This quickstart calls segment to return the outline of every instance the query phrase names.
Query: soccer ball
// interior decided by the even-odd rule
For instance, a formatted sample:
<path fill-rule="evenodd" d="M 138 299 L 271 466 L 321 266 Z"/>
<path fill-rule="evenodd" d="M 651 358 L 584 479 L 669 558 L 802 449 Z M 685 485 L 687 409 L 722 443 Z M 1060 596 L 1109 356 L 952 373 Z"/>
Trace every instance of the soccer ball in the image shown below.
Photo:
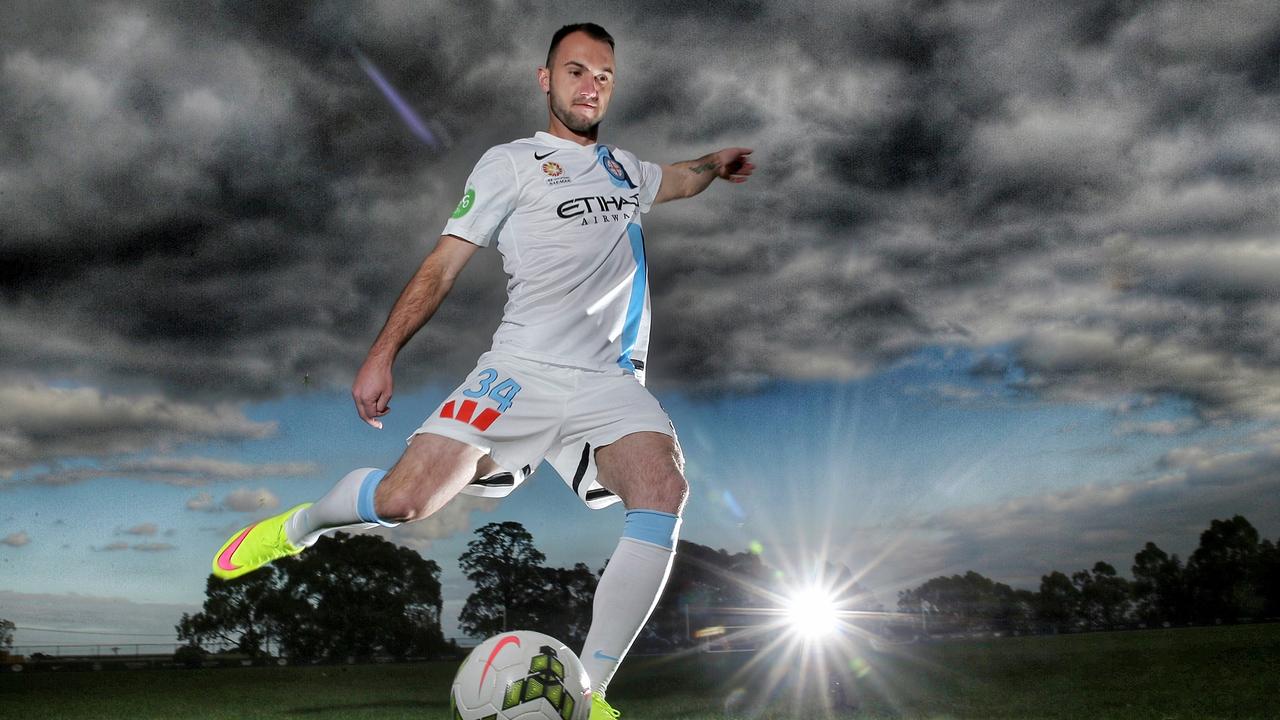
<path fill-rule="evenodd" d="M 547 635 L 529 631 L 513 631 L 489 638 L 472 650 L 457 672 L 451 688 L 452 720 L 586 720 L 590 715 L 589 682 L 580 660 L 566 645 Z"/>

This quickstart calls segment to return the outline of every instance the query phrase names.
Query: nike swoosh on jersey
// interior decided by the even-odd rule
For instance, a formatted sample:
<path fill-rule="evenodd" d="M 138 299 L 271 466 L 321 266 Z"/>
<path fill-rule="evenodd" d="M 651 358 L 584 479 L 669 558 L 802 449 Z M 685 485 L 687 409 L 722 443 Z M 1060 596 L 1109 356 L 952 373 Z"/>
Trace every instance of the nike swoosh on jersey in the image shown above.
<path fill-rule="evenodd" d="M 232 564 L 231 558 L 247 536 L 257 523 L 254 523 L 241 532 L 239 536 L 220 554 L 217 560 L 218 565 L 222 570 L 230 572 L 237 570 L 242 566 Z"/>
<path fill-rule="evenodd" d="M 549 152 L 541 155 L 539 155 L 535 150 L 534 154 L 535 160 L 542 160 L 559 150 L 553 150 Z"/>
<path fill-rule="evenodd" d="M 609 661 L 617 661 L 620 659 L 606 654 L 602 650 L 597 650 L 593 653 L 593 657 L 597 659 Z"/>
<path fill-rule="evenodd" d="M 495 645 L 488 658 L 483 669 L 480 677 L 479 688 L 483 690 L 485 676 L 499 653 L 506 645 L 513 643 L 520 648 L 520 642 L 519 637 L 515 635 L 511 635 L 503 638 Z"/>

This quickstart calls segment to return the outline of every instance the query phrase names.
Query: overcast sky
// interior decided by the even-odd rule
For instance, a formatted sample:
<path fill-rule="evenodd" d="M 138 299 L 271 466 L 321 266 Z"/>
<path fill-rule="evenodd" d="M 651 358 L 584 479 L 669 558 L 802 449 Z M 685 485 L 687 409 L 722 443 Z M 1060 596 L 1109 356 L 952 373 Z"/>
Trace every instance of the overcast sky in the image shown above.
<path fill-rule="evenodd" d="M 403 2 L 16 3 L 0 28 L 0 592 L 0 618 L 58 604 L 200 603 L 208 556 L 228 531 L 284 503 L 313 498 L 353 466 L 392 463 L 404 437 L 486 349 L 505 297 L 498 254 L 479 252 L 440 313 L 399 358 L 397 425 L 378 435 L 359 425 L 344 393 L 395 297 L 436 238 L 483 149 L 546 128 L 545 102 L 533 79 L 552 32 L 566 22 L 596 20 L 617 37 L 618 86 L 601 137 L 658 163 L 688 159 L 729 144 L 753 147 L 758 171 L 744 187 L 719 183 L 699 198 L 660 207 L 645 219 L 655 317 L 649 382 L 678 421 L 695 485 L 686 538 L 739 552 L 764 518 L 780 549 L 823 540 L 788 540 L 807 517 L 774 512 L 784 489 L 797 509 L 822 504 L 829 553 L 887 587 L 969 568 L 1032 588 L 1042 573 L 1110 560 L 1123 569 L 1148 538 L 1185 554 L 1211 519 L 1242 512 L 1270 538 L 1280 526 L 1280 6 L 1274 2 L 952 2 L 714 3 Z M 602 562 L 617 534 L 618 516 L 580 512 L 547 480 L 520 507 L 468 500 L 393 536 L 440 560 L 454 607 L 469 590 L 450 567 L 471 529 L 488 520 L 516 518 L 540 528 L 552 560 Z M 371 77 L 371 68 L 398 90 L 436 142 L 407 124 Z M 575 541 L 528 509 L 572 513 L 589 529 Z M 111 572 L 71 573 L 109 556 Z"/>

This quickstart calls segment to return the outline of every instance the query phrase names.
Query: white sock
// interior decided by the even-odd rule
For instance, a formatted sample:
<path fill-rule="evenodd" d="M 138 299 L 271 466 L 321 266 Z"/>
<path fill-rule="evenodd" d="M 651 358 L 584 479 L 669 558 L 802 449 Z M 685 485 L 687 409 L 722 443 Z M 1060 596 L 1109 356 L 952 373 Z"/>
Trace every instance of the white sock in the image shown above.
<path fill-rule="evenodd" d="M 315 503 L 291 516 L 285 524 L 285 531 L 289 542 L 297 546 L 311 547 L 324 533 L 343 529 L 362 530 L 380 526 L 394 527 L 396 523 L 388 523 L 377 517 L 373 509 L 373 493 L 386 471 L 374 468 L 360 468 L 349 473 Z"/>
<path fill-rule="evenodd" d="M 672 562 L 679 519 L 667 513 L 640 510 L 627 512 L 627 527 L 607 565 L 597 587 L 593 602 L 593 619 L 580 658 L 596 693 L 603 694 L 614 673 L 650 615 L 665 585 Z"/>

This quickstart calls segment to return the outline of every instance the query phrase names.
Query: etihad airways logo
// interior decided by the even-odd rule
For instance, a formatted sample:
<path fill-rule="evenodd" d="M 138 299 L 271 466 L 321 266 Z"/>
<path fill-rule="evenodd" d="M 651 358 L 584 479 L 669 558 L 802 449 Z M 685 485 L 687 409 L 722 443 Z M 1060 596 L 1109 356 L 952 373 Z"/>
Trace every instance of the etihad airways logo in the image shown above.
<path fill-rule="evenodd" d="M 634 217 L 639 207 L 639 193 L 634 193 L 629 196 L 591 196 L 574 198 L 563 202 L 557 207 L 557 215 L 563 219 L 582 218 L 581 225 L 628 221 Z"/>

